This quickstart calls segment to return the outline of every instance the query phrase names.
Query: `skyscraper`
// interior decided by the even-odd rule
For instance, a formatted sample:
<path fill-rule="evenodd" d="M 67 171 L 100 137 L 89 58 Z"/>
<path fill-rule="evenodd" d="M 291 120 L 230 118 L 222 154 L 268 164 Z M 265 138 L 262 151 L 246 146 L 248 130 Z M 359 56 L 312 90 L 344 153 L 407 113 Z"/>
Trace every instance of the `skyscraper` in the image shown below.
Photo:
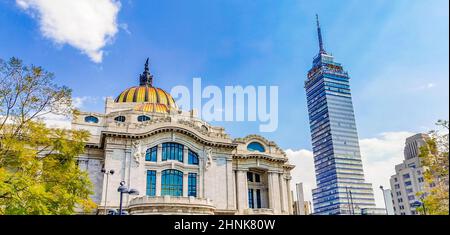
<path fill-rule="evenodd" d="M 317 28 L 319 43 L 319 52 L 313 61 L 313 66 L 308 73 L 308 77 L 305 84 L 315 166 L 317 188 L 313 190 L 313 201 L 315 214 L 359 214 L 363 208 L 370 208 L 375 207 L 372 185 L 365 182 L 357 132 L 351 95 L 348 74 L 339 63 L 334 62 L 334 57 L 326 52 L 324 48 L 319 20 L 317 15 Z"/>

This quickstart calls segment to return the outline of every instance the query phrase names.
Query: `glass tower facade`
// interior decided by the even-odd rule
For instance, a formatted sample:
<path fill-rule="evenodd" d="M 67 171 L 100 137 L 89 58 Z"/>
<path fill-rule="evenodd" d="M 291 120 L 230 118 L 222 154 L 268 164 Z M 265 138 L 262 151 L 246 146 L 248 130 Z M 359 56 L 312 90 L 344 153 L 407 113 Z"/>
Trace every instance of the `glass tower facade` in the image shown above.
<path fill-rule="evenodd" d="M 318 19 L 317 23 L 320 51 L 313 61 L 313 67 L 308 73 L 308 77 L 305 83 L 310 124 L 311 135 L 315 166 L 317 188 L 313 190 L 313 201 L 315 214 L 327 215 L 332 214 L 360 214 L 361 209 L 375 207 L 372 185 L 365 182 L 357 132 L 351 95 L 348 74 L 339 63 L 334 62 L 334 57 L 326 52 L 323 47 L 321 31 Z"/>

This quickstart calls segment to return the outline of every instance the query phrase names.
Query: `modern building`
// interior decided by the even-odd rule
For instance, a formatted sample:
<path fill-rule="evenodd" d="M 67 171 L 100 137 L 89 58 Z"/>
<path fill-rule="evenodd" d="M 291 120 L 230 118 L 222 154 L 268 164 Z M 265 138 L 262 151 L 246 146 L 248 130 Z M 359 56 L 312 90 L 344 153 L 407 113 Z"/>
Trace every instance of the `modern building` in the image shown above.
<path fill-rule="evenodd" d="M 315 166 L 317 188 L 313 190 L 313 196 L 314 214 L 326 215 L 345 214 L 357 214 L 362 208 L 371 208 L 375 206 L 372 184 L 365 182 L 353 107 L 348 74 L 339 63 L 334 61 L 334 57 L 326 52 L 323 45 L 321 30 L 317 16 L 317 27 L 320 51 L 313 61 L 313 67 L 309 70 L 305 85 L 310 124 L 311 135 Z"/>
<path fill-rule="evenodd" d="M 383 191 L 383 195 L 385 206 L 386 213 L 384 214 L 391 215 L 395 215 L 393 202 L 392 195 L 392 191 L 389 189 L 382 189 Z"/>
<path fill-rule="evenodd" d="M 243 138 L 231 139 L 222 127 L 213 126 L 196 117 L 193 111 L 183 111 L 179 109 L 170 94 L 162 89 L 153 86 L 153 76 L 149 73 L 148 59 L 143 74 L 139 77 L 140 85 L 127 88 L 114 99 L 106 98 L 105 113 L 81 112 L 73 118 L 72 128 L 87 130 L 91 135 L 86 146 L 84 154 L 78 157 L 78 167 L 87 171 L 94 186 L 93 200 L 98 204 L 98 212 L 104 214 L 108 209 L 118 209 L 120 196 L 117 190 L 122 181 L 127 187 L 139 190 L 139 195 L 124 194 L 123 207 L 128 214 L 261 214 L 293 214 L 290 184 L 291 177 L 290 172 L 295 166 L 288 164 L 286 153 L 273 142 L 258 135 L 250 135 Z M 115 174 L 104 174 L 113 169 Z"/>
<path fill-rule="evenodd" d="M 296 199 L 294 202 L 294 214 L 297 215 L 308 215 L 312 213 L 311 210 L 311 204 L 309 201 L 305 201 L 304 195 L 303 184 L 304 183 L 297 183 L 296 186 Z"/>
<path fill-rule="evenodd" d="M 391 176 L 390 180 L 392 197 L 392 201 L 394 208 L 395 215 L 417 215 L 416 208 L 412 204 L 421 199 L 416 195 L 420 192 L 425 191 L 425 182 L 423 174 L 424 170 L 421 165 L 419 155 L 421 146 L 425 145 L 427 138 L 430 138 L 425 134 L 416 134 L 406 139 L 405 143 L 404 154 L 405 159 L 402 163 L 395 166 L 395 175 Z"/>

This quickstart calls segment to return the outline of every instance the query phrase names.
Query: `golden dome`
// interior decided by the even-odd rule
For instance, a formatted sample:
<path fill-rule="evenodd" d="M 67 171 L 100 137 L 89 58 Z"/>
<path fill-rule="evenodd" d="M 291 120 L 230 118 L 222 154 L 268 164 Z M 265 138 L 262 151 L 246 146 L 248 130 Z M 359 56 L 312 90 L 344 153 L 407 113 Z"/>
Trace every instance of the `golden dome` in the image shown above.
<path fill-rule="evenodd" d="M 152 103 L 163 104 L 171 107 L 175 107 L 175 103 L 173 99 L 170 94 L 163 90 L 159 88 L 144 86 L 136 86 L 127 89 L 120 94 L 116 99 L 115 102 L 121 103 L 124 102 L 135 102 L 139 103 L 146 102 Z"/>
<path fill-rule="evenodd" d="M 138 111 L 152 112 L 156 112 L 169 113 L 171 109 L 178 109 L 171 95 L 162 89 L 158 88 L 152 86 L 153 76 L 149 73 L 148 64 L 148 58 L 145 67 L 145 71 L 140 77 L 140 85 L 138 86 L 131 87 L 123 91 L 115 100 L 116 103 L 127 103 L 131 102 L 136 103 L 140 103 L 134 109 Z"/>
<path fill-rule="evenodd" d="M 169 111 L 168 107 L 167 105 L 151 103 L 142 103 L 144 104 L 139 104 L 135 106 L 134 110 L 136 111 L 149 112 L 168 113 Z"/>

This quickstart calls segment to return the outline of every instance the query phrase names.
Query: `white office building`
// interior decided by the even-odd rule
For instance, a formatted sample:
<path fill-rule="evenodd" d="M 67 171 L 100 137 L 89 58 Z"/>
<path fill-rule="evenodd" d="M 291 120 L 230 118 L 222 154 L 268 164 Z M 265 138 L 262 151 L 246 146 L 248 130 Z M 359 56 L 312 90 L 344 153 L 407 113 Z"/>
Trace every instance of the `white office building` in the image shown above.
<path fill-rule="evenodd" d="M 425 182 L 423 174 L 424 171 L 421 165 L 419 155 L 420 151 L 420 147 L 424 145 L 426 140 L 429 137 L 425 134 L 417 134 L 406 139 L 404 154 L 405 159 L 402 163 L 395 166 L 396 174 L 390 178 L 392 201 L 395 215 L 417 215 L 416 208 L 412 204 L 417 201 L 421 201 L 416 194 L 423 191 Z"/>

